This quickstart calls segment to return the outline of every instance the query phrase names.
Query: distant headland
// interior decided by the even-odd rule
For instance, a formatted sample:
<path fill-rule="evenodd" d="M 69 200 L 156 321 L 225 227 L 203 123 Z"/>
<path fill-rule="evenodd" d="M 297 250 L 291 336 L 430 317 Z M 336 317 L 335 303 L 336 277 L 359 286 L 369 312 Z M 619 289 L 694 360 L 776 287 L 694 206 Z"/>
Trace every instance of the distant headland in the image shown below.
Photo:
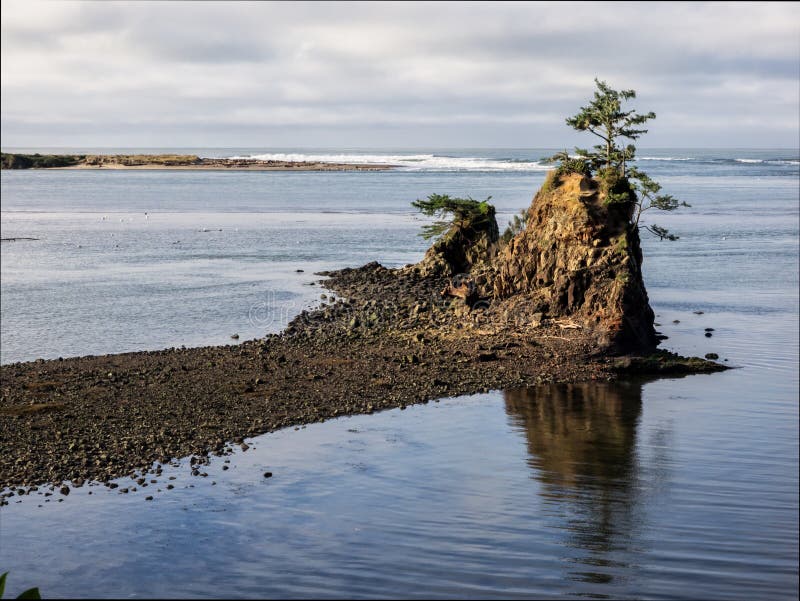
<path fill-rule="evenodd" d="M 169 170 L 235 170 L 258 171 L 385 171 L 394 168 L 390 165 L 319 162 L 315 161 L 293 161 L 265 160 L 245 158 L 202 158 L 196 155 L 160 154 L 156 155 L 140 154 L 125 155 L 121 154 L 98 155 L 86 154 L 35 154 L 1 153 L 0 162 L 1 169 L 66 169 Z"/>

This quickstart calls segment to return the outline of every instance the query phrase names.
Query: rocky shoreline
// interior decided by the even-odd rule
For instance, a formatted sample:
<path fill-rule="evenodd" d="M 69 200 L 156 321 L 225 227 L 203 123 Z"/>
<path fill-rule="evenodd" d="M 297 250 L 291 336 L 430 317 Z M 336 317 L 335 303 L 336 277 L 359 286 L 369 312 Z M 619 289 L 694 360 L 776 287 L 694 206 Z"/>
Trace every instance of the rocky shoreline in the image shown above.
<path fill-rule="evenodd" d="M 296 317 L 284 333 L 232 346 L 179 349 L 10 364 L 0 367 L 2 394 L 0 401 L 0 490 L 11 487 L 11 494 L 46 484 L 60 488 L 93 480 L 104 482 L 127 475 L 157 474 L 171 459 L 195 454 L 193 466 L 207 462 L 209 455 L 222 455 L 245 438 L 275 430 L 342 416 L 394 408 L 450 396 L 545 383 L 616 379 L 630 366 L 624 359 L 596 356 L 594 343 L 579 330 L 548 321 L 520 329 L 483 312 L 462 320 L 437 293 L 446 279 L 401 274 L 372 263 L 362 268 L 335 273 L 322 284 L 347 297 Z M 669 363 L 669 355 L 660 356 L 664 373 L 713 371 L 722 367 L 706 361 Z M 392 303 L 374 301 L 389 294 Z"/>
<path fill-rule="evenodd" d="M 110 482 L 122 476 L 160 475 L 162 465 L 191 454 L 193 475 L 212 456 L 226 454 L 246 437 L 345 415 L 365 413 L 464 394 L 547 383 L 610 380 L 626 375 L 703 373 L 726 369 L 719 363 L 657 351 L 658 338 L 641 278 L 638 233 L 617 223 L 617 216 L 604 209 L 602 196 L 584 193 L 591 182 L 576 176 L 545 184 L 531 207 L 536 221 L 499 250 L 493 210 L 482 209 L 480 221 L 460 220 L 432 246 L 421 263 L 391 270 L 376 263 L 330 273 L 320 282 L 334 294 L 323 294 L 320 308 L 300 313 L 281 334 L 232 346 L 180 349 L 0 365 L 0 488 L 5 498 L 47 485 L 64 494 L 88 481 Z"/>
<path fill-rule="evenodd" d="M 291 161 L 223 158 L 203 158 L 193 155 L 30 155 L 2 153 L 2 169 L 94 170 L 102 169 L 125 170 L 213 170 L 278 171 L 384 171 L 394 169 L 392 165 L 341 163 L 331 163 L 315 161 Z"/>

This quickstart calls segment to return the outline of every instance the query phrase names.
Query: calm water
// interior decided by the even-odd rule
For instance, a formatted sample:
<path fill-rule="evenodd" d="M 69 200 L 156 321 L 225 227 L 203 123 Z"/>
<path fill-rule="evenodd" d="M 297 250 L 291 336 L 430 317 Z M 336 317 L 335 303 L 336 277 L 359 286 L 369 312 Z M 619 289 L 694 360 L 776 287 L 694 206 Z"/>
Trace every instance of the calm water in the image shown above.
<path fill-rule="evenodd" d="M 645 279 L 666 348 L 689 354 L 715 353 L 740 369 L 708 376 L 496 392 L 283 431 L 253 439 L 254 448 L 233 458 L 228 472 L 217 459 L 206 478 L 191 478 L 185 465 L 174 469 L 176 490 L 156 492 L 161 483 L 129 496 L 86 486 L 60 502 L 35 495 L 0 510 L 0 571 L 10 569 L 9 594 L 37 584 L 48 596 L 425 597 L 798 598 L 798 163 L 796 151 L 672 150 L 642 151 L 642 167 L 691 207 L 673 215 L 647 215 L 682 236 L 675 244 L 644 238 Z M 229 343 L 234 331 L 244 339 L 275 330 L 319 296 L 313 271 L 379 260 L 390 267 L 418 260 L 426 247 L 408 202 L 435 192 L 484 198 L 491 194 L 503 221 L 528 203 L 545 175 L 537 159 L 549 151 L 464 151 L 454 152 L 314 151 L 324 159 L 399 163 L 402 170 L 386 173 L 2 172 L 2 237 L 36 237 L 38 241 L 2 242 L 2 362 L 189 345 Z M 258 149 L 198 150 L 205 156 L 263 155 Z"/>

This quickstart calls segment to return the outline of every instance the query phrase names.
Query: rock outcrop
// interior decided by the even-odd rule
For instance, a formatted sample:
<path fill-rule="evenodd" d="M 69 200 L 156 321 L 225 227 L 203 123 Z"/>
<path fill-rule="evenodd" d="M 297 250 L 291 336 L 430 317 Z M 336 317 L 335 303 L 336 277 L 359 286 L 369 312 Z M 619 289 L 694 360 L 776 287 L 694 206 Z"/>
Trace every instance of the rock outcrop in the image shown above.
<path fill-rule="evenodd" d="M 547 320 L 560 323 L 562 327 L 580 329 L 585 337 L 593 339 L 597 351 L 607 354 L 648 354 L 655 350 L 658 340 L 654 327 L 654 318 L 642 277 L 642 255 L 638 231 L 630 222 L 636 199 L 625 180 L 619 180 L 613 190 L 615 202 L 609 202 L 609 191 L 601 180 L 577 173 L 561 175 L 554 171 L 548 177 L 529 208 L 526 228 L 504 245 L 500 243 L 494 208 L 486 202 L 485 211 L 454 222 L 446 233 L 429 248 L 421 262 L 400 270 L 399 274 L 441 280 L 441 296 L 462 298 L 469 307 L 490 309 L 491 315 L 505 323 L 528 326 Z"/>
<path fill-rule="evenodd" d="M 427 251 L 422 261 L 413 267 L 416 272 L 424 276 L 431 275 L 439 275 L 451 277 L 461 274 L 477 274 L 491 268 L 494 259 L 498 249 L 499 233 L 493 206 L 487 203 L 482 205 L 482 212 L 476 213 L 462 220 L 456 221 Z"/>
<path fill-rule="evenodd" d="M 642 255 L 638 231 L 629 225 L 633 203 L 607 203 L 607 193 L 596 179 L 578 174 L 561 175 L 551 173 L 531 204 L 526 229 L 511 240 L 496 258 L 493 291 L 494 300 L 512 305 L 523 303 L 531 311 L 538 311 L 551 318 L 566 318 L 576 325 L 594 333 L 600 348 L 610 353 L 649 352 L 659 343 L 653 326 L 654 314 L 650 307 L 641 272 Z"/>

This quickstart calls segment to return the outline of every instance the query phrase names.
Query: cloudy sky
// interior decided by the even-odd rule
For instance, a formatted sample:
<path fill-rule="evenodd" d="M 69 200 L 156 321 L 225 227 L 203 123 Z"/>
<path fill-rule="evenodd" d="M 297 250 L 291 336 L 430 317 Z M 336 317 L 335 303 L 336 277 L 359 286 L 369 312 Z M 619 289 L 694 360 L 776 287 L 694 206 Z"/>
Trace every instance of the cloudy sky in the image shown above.
<path fill-rule="evenodd" d="M 567 128 L 563 121 L 591 97 L 595 76 L 616 87 L 637 90 L 636 109 L 658 113 L 641 147 L 798 147 L 800 102 L 800 3 L 604 3 L 454 3 L 42 2 L 2 0 L 2 146 L 207 147 L 561 147 L 587 141 Z"/>

